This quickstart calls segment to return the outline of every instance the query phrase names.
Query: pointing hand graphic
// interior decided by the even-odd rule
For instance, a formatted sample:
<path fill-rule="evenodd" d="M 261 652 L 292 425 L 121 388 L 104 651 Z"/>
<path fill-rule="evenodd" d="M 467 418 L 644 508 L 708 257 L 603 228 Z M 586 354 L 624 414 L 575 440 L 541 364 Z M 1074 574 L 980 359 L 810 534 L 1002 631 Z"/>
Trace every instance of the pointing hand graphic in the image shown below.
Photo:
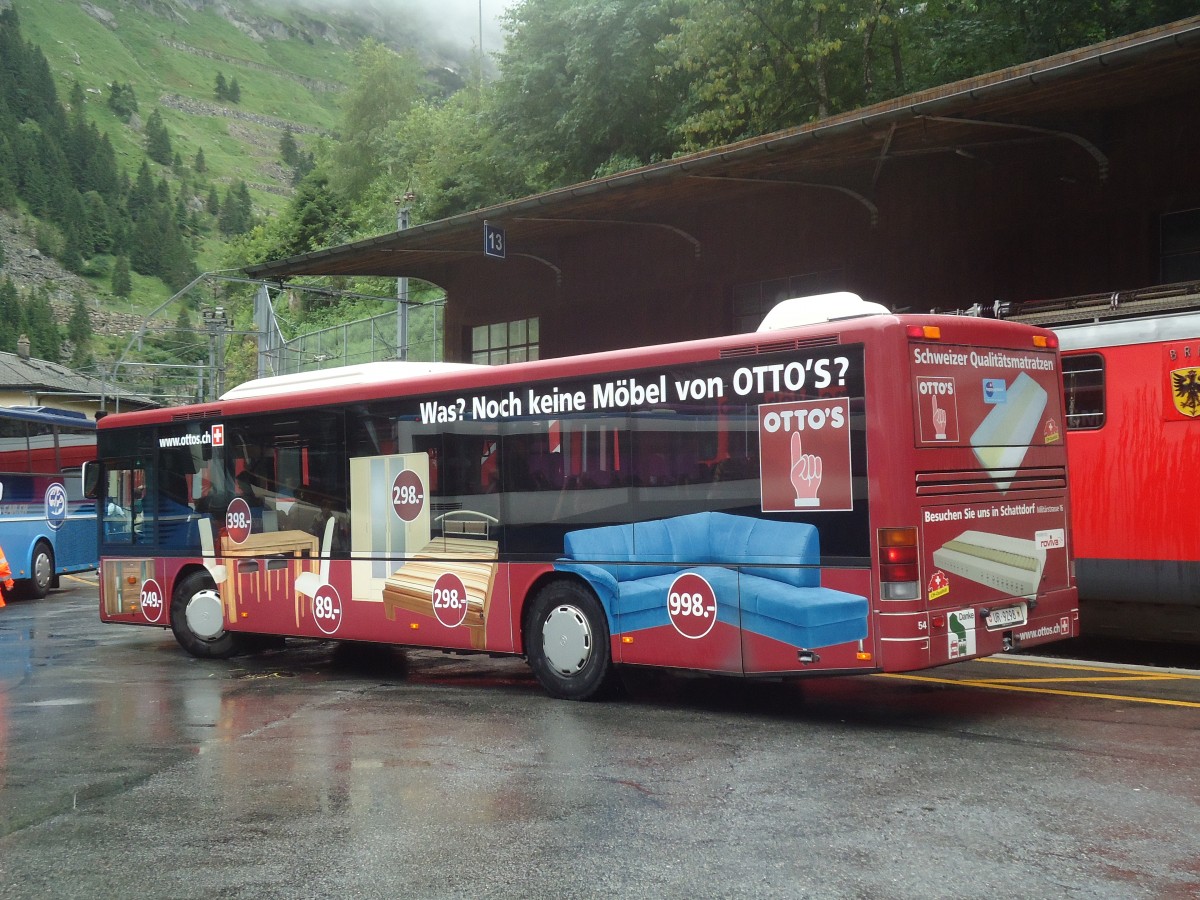
<path fill-rule="evenodd" d="M 800 432 L 792 432 L 790 442 L 790 453 L 791 459 L 790 480 L 796 495 L 795 507 L 818 506 L 820 502 L 817 495 L 822 475 L 822 460 L 820 456 L 803 453 Z"/>
<path fill-rule="evenodd" d="M 948 417 L 947 412 L 939 407 L 936 395 L 932 396 L 933 418 L 933 422 L 935 430 L 935 440 L 945 440 L 947 436 L 946 431 Z"/>

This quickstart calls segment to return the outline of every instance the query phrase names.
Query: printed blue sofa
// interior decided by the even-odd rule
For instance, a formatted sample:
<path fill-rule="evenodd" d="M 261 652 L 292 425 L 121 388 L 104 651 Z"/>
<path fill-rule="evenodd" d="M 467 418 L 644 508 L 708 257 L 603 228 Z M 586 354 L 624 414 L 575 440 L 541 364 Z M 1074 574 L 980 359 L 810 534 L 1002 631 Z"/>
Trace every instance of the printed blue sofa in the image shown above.
<path fill-rule="evenodd" d="M 590 583 L 607 612 L 613 634 L 671 624 L 666 602 L 671 584 L 686 571 L 704 577 L 717 596 L 717 620 L 803 649 L 825 647 L 867 637 L 868 600 L 864 597 L 820 586 L 819 536 L 815 526 L 706 511 L 672 518 L 568 532 L 564 540 L 565 558 L 556 562 L 557 569 L 576 573 Z"/>

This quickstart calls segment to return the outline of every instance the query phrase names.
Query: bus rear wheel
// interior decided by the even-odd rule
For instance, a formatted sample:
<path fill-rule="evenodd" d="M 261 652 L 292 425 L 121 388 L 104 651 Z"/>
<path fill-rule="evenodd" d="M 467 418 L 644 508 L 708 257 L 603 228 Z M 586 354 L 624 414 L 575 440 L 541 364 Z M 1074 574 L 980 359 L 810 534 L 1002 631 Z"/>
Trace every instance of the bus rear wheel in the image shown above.
<path fill-rule="evenodd" d="M 527 614 L 524 634 L 527 659 L 537 679 L 549 694 L 560 699 L 579 700 L 602 699 L 613 694 L 618 684 L 616 671 L 611 658 L 609 634 L 605 613 L 594 593 L 583 585 L 569 581 L 559 581 L 548 586 L 535 596 Z"/>
<path fill-rule="evenodd" d="M 23 593 L 32 598 L 37 599 L 45 598 L 53 585 L 55 566 L 52 547 L 44 541 L 38 541 L 33 552 L 31 562 L 31 577 L 25 581 Z"/>
<path fill-rule="evenodd" d="M 177 641 L 187 652 L 196 657 L 210 659 L 225 659 L 235 654 L 239 648 L 236 635 L 224 629 L 224 606 L 214 583 L 206 572 L 194 572 L 178 584 L 173 595 L 170 610 L 170 624 Z"/>

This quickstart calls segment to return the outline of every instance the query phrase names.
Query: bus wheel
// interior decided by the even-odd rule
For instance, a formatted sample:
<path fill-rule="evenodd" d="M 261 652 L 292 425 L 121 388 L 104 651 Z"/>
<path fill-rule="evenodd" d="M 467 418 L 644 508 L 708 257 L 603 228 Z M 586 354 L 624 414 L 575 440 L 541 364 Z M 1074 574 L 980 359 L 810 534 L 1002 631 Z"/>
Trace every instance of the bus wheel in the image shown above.
<path fill-rule="evenodd" d="M 171 628 L 179 644 L 193 656 L 210 659 L 221 659 L 231 657 L 238 649 L 237 636 L 224 629 L 224 605 L 208 573 L 197 571 L 186 577 L 177 586 L 172 599 L 170 610 Z"/>
<path fill-rule="evenodd" d="M 26 583 L 26 593 L 32 598 L 41 599 L 46 597 L 52 585 L 55 568 L 52 548 L 43 541 L 38 541 L 33 552 L 31 564 L 31 576 Z"/>
<path fill-rule="evenodd" d="M 599 601 L 589 589 L 575 582 L 559 580 L 543 590 L 533 599 L 526 619 L 525 640 L 527 659 L 535 675 L 546 691 L 556 698 L 575 700 L 599 699 L 611 695 L 617 684 L 616 674 L 611 657 L 606 617 Z"/>

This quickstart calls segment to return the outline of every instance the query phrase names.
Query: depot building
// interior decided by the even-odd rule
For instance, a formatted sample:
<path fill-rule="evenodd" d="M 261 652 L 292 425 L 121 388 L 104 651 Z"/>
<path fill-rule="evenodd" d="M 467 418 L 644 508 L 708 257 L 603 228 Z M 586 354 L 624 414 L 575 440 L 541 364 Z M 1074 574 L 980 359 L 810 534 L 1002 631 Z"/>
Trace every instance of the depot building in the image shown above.
<path fill-rule="evenodd" d="M 897 311 L 1002 309 L 1008 304 L 1180 285 L 1182 295 L 1200 289 L 1200 178 L 1195 177 L 1200 128 L 1194 101 L 1200 94 L 1200 16 L 1112 41 L 908 96 L 776 133 L 372 238 L 247 268 L 250 277 L 280 280 L 299 275 L 372 275 L 421 279 L 445 289 L 445 360 L 494 363 L 566 355 L 754 330 L 778 300 L 846 289 Z"/>

